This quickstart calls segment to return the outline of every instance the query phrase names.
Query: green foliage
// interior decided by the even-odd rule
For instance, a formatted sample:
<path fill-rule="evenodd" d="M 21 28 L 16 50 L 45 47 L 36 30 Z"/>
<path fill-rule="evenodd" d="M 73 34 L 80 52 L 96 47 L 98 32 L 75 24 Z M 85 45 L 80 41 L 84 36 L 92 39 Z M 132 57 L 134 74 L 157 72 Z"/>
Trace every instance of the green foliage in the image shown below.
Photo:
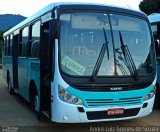
<path fill-rule="evenodd" d="M 4 42 L 0 40 L 0 65 L 2 62 L 2 42 Z"/>
<path fill-rule="evenodd" d="M 2 62 L 2 49 L 3 39 L 3 35 L 4 31 L 0 31 L 0 65 Z"/>
<path fill-rule="evenodd" d="M 148 15 L 153 14 L 151 13 L 156 13 L 160 12 L 160 0 L 144 0 L 140 2 L 139 6 L 140 10 Z"/>
<path fill-rule="evenodd" d="M 3 40 L 3 33 L 5 32 L 0 30 L 0 40 Z"/>

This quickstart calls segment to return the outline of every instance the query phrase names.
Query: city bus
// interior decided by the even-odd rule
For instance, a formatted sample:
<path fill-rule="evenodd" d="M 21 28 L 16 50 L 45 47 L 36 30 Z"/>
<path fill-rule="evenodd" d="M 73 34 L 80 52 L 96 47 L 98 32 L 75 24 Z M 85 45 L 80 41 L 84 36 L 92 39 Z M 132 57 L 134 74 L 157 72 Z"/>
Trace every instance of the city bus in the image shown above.
<path fill-rule="evenodd" d="M 140 12 L 122 8 L 100 4 L 82 3 L 53 3 L 38 12 L 4 33 L 3 54 L 3 76 L 8 85 L 8 92 L 11 94 L 16 93 L 23 97 L 31 106 L 36 111 L 38 119 L 45 115 L 53 122 L 62 123 L 81 123 L 106 121 L 123 120 L 141 117 L 148 115 L 152 112 L 155 96 L 156 73 L 155 50 L 149 21 L 146 15 Z"/>
<path fill-rule="evenodd" d="M 160 86 L 159 88 L 160 84 L 160 14 L 158 13 L 154 13 L 148 16 L 148 17 L 151 24 L 151 27 L 154 39 L 156 54 L 157 70 L 157 80 L 156 84 L 157 88 L 156 92 L 155 101 L 154 107 L 156 108 L 160 108 Z"/>

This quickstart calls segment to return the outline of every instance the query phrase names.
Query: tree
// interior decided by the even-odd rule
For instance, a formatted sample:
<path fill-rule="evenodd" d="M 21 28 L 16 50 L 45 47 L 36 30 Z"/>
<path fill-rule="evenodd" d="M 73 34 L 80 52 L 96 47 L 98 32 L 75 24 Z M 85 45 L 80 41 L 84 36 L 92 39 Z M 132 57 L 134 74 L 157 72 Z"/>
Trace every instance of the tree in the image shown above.
<path fill-rule="evenodd" d="M 0 30 L 0 40 L 3 40 L 3 33 L 5 32 Z"/>
<path fill-rule="evenodd" d="M 144 0 L 140 2 L 139 6 L 140 10 L 148 15 L 153 14 L 151 13 L 156 13 L 160 12 L 160 0 Z"/>

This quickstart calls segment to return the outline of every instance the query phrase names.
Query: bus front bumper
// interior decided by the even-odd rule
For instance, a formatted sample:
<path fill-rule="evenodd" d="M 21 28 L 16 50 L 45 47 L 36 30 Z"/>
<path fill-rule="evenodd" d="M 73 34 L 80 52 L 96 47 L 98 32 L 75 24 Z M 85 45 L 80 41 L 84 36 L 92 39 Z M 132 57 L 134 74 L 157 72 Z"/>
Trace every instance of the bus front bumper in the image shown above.
<path fill-rule="evenodd" d="M 154 102 L 155 96 L 150 99 L 142 103 L 144 104 L 140 105 L 134 105 L 130 106 L 120 107 L 102 108 L 87 108 L 83 106 L 78 106 L 66 103 L 59 100 L 60 101 L 54 102 L 52 104 L 53 108 L 52 106 L 51 120 L 58 123 L 81 123 L 94 122 L 113 121 L 120 120 L 124 120 L 136 118 L 145 116 L 149 115 L 152 111 Z M 107 115 L 108 108 L 109 109 L 116 109 L 118 108 L 122 108 L 124 109 L 124 113 L 121 115 L 113 115 L 111 116 Z M 55 105 L 58 109 L 54 108 Z"/>

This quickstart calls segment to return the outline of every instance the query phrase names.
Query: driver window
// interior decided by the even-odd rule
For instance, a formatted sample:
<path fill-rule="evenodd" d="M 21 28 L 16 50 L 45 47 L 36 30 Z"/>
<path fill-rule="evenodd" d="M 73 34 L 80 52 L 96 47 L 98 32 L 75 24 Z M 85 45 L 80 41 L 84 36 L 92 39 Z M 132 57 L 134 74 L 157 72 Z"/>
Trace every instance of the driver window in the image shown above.
<path fill-rule="evenodd" d="M 155 45 L 156 53 L 157 56 L 160 56 L 160 24 L 156 24 L 158 25 L 154 25 L 152 26 L 152 30 L 154 38 Z"/>

